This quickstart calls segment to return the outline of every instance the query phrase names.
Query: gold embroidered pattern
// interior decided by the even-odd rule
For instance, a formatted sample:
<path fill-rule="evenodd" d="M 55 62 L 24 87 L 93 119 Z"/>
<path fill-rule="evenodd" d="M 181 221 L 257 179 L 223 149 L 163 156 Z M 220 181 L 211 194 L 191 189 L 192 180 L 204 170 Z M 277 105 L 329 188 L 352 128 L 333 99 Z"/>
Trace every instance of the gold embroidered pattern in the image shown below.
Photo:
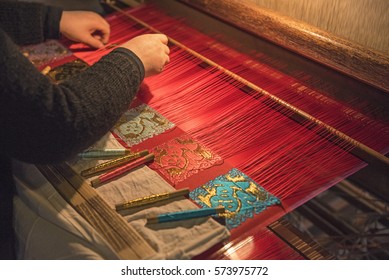
<path fill-rule="evenodd" d="M 47 75 L 55 82 L 59 83 L 86 70 L 89 66 L 84 62 L 81 60 L 77 59 L 73 61 L 66 63 L 53 69 L 53 70 L 49 71 Z"/>
<path fill-rule="evenodd" d="M 153 152 L 155 155 L 155 160 L 151 167 L 158 170 L 161 173 L 174 184 L 183 180 L 201 171 L 223 162 L 221 157 L 187 135 L 183 135 L 159 146 L 154 148 Z"/>
<path fill-rule="evenodd" d="M 160 134 L 169 129 L 173 128 L 175 125 L 161 115 L 150 107 L 145 104 L 143 104 L 135 108 L 128 110 L 120 119 L 114 127 L 113 132 L 119 136 L 122 140 L 130 146 L 140 143 L 145 140 Z"/>

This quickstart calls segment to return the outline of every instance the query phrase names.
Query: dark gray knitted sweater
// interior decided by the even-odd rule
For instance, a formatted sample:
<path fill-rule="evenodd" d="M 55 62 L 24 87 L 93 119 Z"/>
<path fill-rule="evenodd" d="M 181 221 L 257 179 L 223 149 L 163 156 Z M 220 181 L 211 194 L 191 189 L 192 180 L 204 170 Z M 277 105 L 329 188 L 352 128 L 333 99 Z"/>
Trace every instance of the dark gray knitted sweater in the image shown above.
<path fill-rule="evenodd" d="M 39 4 L 15 2 L 5 2 L 1 0 L 0 5 L 0 259 L 13 259 L 12 203 L 13 189 L 12 171 L 10 162 L 12 158 L 31 163 L 51 163 L 60 162 L 72 157 L 95 142 L 110 129 L 124 112 L 134 97 L 144 76 L 144 68 L 139 59 L 131 52 L 123 48 L 117 48 L 83 73 L 59 85 L 52 84 L 49 79 L 43 75 L 20 53 L 16 44 L 37 43 L 46 39 L 59 37 L 59 22 L 62 11 L 54 8 L 48 8 Z"/>

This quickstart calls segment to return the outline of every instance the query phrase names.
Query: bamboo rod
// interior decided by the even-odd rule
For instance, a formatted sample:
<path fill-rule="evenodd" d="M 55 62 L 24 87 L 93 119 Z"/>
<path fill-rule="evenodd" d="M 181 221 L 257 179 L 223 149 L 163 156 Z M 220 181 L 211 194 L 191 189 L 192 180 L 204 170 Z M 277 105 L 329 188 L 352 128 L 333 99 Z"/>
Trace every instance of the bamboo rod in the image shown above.
<path fill-rule="evenodd" d="M 302 110 L 275 96 L 249 81 L 227 69 L 179 42 L 173 38 L 167 36 L 170 43 L 171 43 L 203 61 L 209 65 L 221 71 L 230 77 L 243 84 L 255 91 L 267 97 L 278 104 L 288 109 L 306 120 L 307 120 L 356 148 L 358 151 L 350 151 L 355 155 L 367 163 L 375 165 L 383 171 L 389 172 L 389 158 L 369 147 L 316 118 Z M 148 29 L 156 33 L 162 33 L 162 32 L 143 21 L 125 12 L 113 4 L 114 1 L 108 1 L 105 1 L 108 6 Z"/>

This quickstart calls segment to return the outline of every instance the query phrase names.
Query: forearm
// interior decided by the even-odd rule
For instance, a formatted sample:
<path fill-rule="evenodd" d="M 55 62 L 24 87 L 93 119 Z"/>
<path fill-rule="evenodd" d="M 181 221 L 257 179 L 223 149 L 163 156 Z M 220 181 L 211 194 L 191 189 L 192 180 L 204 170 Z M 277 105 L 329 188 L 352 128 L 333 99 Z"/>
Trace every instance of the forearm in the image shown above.
<path fill-rule="evenodd" d="M 41 42 L 46 39 L 59 38 L 59 24 L 62 12 L 62 10 L 58 8 L 50 7 L 35 3 L 0 1 L 0 27 L 18 44 L 32 44 Z"/>

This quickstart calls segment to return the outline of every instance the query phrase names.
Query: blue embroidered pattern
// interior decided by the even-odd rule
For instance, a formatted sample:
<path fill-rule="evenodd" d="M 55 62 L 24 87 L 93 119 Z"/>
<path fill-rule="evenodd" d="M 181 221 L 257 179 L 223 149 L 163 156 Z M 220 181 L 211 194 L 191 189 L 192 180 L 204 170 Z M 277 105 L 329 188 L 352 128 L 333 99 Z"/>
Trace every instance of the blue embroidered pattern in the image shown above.
<path fill-rule="evenodd" d="M 221 206 L 225 207 L 227 213 L 226 218 L 226 226 L 230 229 L 237 227 L 246 220 L 263 211 L 269 206 L 280 204 L 280 200 L 276 197 L 268 192 L 262 187 L 256 183 L 250 178 L 239 170 L 234 168 L 227 173 L 218 177 L 195 189 L 189 194 L 190 198 L 196 202 L 202 207 L 214 207 Z"/>

